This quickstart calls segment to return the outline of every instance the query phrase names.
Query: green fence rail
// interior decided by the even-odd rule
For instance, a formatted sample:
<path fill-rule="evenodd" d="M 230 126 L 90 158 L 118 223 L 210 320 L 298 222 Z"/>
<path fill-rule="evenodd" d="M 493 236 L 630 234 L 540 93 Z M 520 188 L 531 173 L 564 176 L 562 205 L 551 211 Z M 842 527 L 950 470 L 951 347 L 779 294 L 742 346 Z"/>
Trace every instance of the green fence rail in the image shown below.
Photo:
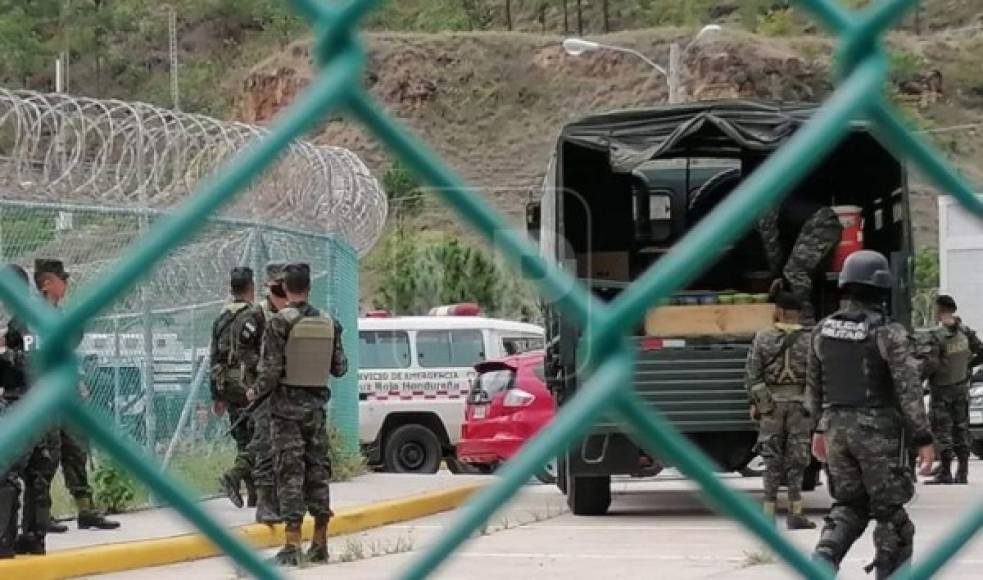
<path fill-rule="evenodd" d="M 760 213 L 777 202 L 841 141 L 852 120 L 869 119 L 880 142 L 911 163 L 982 218 L 983 206 L 968 184 L 934 150 L 911 132 L 881 95 L 888 68 L 880 38 L 916 0 L 883 0 L 856 12 L 828 0 L 799 0 L 842 39 L 837 54 L 839 86 L 815 116 L 652 270 L 610 304 L 599 304 L 555 266 L 540 259 L 535 248 L 513 231 L 505 219 L 476 196 L 438 157 L 381 111 L 359 84 L 366 56 L 355 34 L 359 19 L 377 3 L 371 0 L 355 0 L 340 6 L 315 0 L 292 0 L 316 30 L 318 59 L 323 71 L 297 103 L 274 126 L 272 133 L 245 151 L 174 214 L 156 224 L 110 276 L 89 286 L 70 309 L 58 313 L 28 294 L 11 274 L 0 276 L 0 297 L 46 339 L 39 356 L 40 385 L 0 427 L 0 460 L 7 462 L 55 417 L 62 416 L 91 434 L 95 442 L 127 465 L 162 498 L 174 506 L 251 574 L 264 579 L 282 577 L 253 551 L 205 515 L 184 490 L 160 474 L 135 446 L 119 437 L 79 401 L 76 388 L 78 363 L 70 348 L 72 333 L 118 298 L 171 249 L 192 235 L 218 209 L 265 169 L 288 144 L 333 111 L 343 110 L 362 123 L 432 185 L 441 197 L 538 285 L 539 291 L 584 325 L 589 354 L 587 383 L 571 404 L 502 471 L 500 480 L 468 505 L 455 524 L 402 575 L 413 580 L 428 576 L 504 502 L 508 500 L 530 476 L 603 413 L 613 413 L 626 422 L 647 450 L 668 460 L 701 485 L 706 497 L 718 510 L 739 519 L 806 579 L 832 578 L 832 571 L 813 563 L 784 539 L 749 498 L 726 487 L 714 476 L 709 460 L 656 413 L 644 407 L 630 388 L 634 357 L 623 338 L 653 302 L 685 286 L 718 256 L 719 249 L 739 237 Z M 971 506 L 952 534 L 916 565 L 898 572 L 898 578 L 928 579 L 983 526 L 983 504 Z"/>

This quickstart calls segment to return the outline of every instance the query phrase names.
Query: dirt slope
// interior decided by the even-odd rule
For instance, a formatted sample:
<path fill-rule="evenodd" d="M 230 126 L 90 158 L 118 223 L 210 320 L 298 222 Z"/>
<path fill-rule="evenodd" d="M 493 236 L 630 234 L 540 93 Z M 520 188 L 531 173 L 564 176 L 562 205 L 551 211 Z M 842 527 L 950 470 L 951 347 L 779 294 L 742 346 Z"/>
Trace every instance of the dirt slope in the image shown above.
<path fill-rule="evenodd" d="M 563 124 L 589 112 L 665 102 L 665 81 L 632 56 L 605 52 L 579 58 L 566 56 L 559 45 L 562 38 L 518 33 L 465 33 L 440 35 L 380 33 L 368 36 L 370 56 L 366 82 L 372 95 L 421 137 L 498 208 L 518 220 L 530 191 L 539 185 L 557 132 Z M 731 31 L 696 43 L 686 55 L 685 91 L 697 98 L 745 96 L 789 100 L 821 100 L 829 90 L 829 40 L 820 38 L 768 39 Z M 983 81 L 975 63 L 983 47 L 972 34 L 928 36 L 918 41 L 903 36 L 891 41 L 926 59 L 926 68 L 939 67 L 945 80 L 942 95 L 914 95 L 907 99 L 924 124 L 937 127 L 983 121 Z M 247 78 L 237 105 L 237 116 L 249 122 L 266 122 L 288 105 L 311 78 L 308 43 L 301 41 L 258 65 Z M 359 153 L 374 169 L 381 172 L 388 164 L 384 151 L 357 126 L 337 118 L 319 128 L 313 140 L 348 147 Z M 633 47 L 665 63 L 668 40 L 686 37 L 679 29 L 659 29 L 609 35 L 603 41 Z M 933 135 L 978 178 L 983 146 L 981 132 L 963 131 Z M 916 229 L 920 244 L 935 244 L 935 199 L 926 197 L 914 200 Z M 437 209 L 429 226 L 448 229 L 450 217 Z M 917 191 L 929 193 L 916 177 Z"/>

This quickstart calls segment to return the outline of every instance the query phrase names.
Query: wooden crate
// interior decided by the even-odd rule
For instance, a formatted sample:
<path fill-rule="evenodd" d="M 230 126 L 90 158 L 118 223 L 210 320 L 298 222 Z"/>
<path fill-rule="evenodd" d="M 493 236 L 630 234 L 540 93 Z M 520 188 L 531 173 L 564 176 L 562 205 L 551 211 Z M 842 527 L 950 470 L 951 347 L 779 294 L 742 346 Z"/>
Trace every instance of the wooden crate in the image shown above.
<path fill-rule="evenodd" d="M 645 331 L 648 336 L 673 337 L 727 335 L 750 335 L 773 325 L 773 316 L 775 308 L 773 304 L 738 304 L 730 305 L 663 306 L 649 311 L 645 321 Z"/>

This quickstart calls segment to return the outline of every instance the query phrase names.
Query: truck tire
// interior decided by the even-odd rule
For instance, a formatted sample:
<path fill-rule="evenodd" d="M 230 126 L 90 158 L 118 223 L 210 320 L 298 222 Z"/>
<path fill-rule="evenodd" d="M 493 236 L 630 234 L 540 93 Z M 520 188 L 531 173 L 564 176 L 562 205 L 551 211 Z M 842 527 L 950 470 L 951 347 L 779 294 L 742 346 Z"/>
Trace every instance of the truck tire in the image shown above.
<path fill-rule="evenodd" d="M 415 424 L 401 425 L 394 430 L 386 437 L 382 454 L 385 471 L 397 473 L 436 473 L 439 469 L 442 456 L 440 440 L 431 430 L 423 426 Z"/>
<path fill-rule="evenodd" d="M 557 477 L 556 484 L 559 490 L 562 494 L 566 495 L 567 491 L 567 478 L 565 453 L 557 457 Z"/>
<path fill-rule="evenodd" d="M 556 459 L 550 462 L 542 469 L 535 474 L 536 479 L 542 483 L 548 485 L 552 485 L 557 484 L 558 480 L 557 473 L 557 467 L 558 463 Z"/>
<path fill-rule="evenodd" d="M 983 460 L 983 439 L 973 441 L 973 447 L 972 445 L 973 452 L 979 459 Z"/>
<path fill-rule="evenodd" d="M 567 503 L 573 514 L 580 516 L 595 516 L 607 514 L 611 501 L 611 476 L 573 476 L 567 475 Z"/>

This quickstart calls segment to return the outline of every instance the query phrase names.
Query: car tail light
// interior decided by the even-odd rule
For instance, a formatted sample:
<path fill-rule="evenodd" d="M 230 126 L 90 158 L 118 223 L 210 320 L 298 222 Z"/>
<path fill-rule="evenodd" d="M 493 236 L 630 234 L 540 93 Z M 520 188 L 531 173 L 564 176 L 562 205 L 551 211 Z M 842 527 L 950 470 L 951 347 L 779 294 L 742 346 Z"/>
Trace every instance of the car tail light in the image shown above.
<path fill-rule="evenodd" d="M 508 390 L 503 402 L 503 406 L 508 408 L 523 407 L 527 406 L 533 403 L 536 399 L 535 395 L 529 393 L 521 389 L 516 388 Z"/>

